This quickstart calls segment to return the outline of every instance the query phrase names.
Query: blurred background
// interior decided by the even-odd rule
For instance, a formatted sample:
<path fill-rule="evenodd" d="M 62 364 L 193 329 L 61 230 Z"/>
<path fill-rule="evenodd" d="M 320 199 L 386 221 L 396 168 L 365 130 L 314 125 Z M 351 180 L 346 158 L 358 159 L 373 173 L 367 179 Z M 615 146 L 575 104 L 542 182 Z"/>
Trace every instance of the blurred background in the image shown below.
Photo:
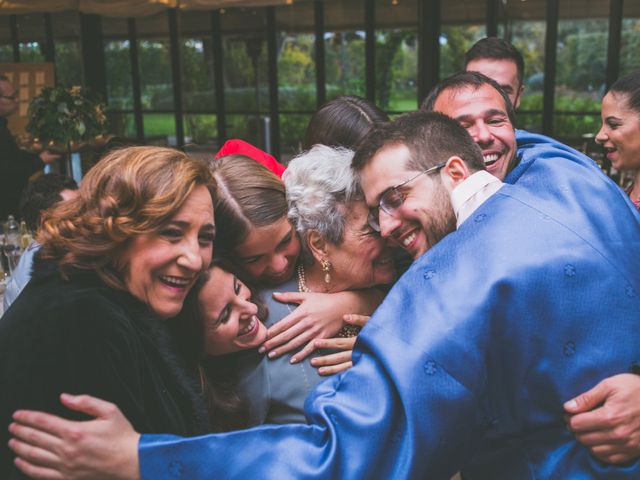
<path fill-rule="evenodd" d="M 9 1 L 0 2 L 0 63 L 52 63 L 54 84 L 65 86 L 86 85 L 104 96 L 112 136 L 146 143 L 181 146 L 196 144 L 207 150 L 216 149 L 228 138 L 242 138 L 263 148 L 285 161 L 297 152 L 309 117 L 318 106 L 341 93 L 366 96 L 392 115 L 415 109 L 434 83 L 462 68 L 464 52 L 477 40 L 488 35 L 503 37 L 520 49 L 526 60 L 525 91 L 519 114 L 519 127 L 548 134 L 580 148 L 588 149 L 589 136 L 599 129 L 599 104 L 604 91 L 616 78 L 640 66 L 640 2 L 633 0 L 269 0 L 259 1 L 167 0 L 103 1 L 42 0 L 37 2 Z"/>

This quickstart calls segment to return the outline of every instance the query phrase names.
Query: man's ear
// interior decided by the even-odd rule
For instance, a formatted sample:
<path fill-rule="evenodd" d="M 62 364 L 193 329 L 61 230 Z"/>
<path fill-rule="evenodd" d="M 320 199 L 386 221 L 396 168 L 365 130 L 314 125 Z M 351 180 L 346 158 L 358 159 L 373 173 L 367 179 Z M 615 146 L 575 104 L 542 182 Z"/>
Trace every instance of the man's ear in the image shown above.
<path fill-rule="evenodd" d="M 523 84 L 522 83 L 518 89 L 518 93 L 515 99 L 514 105 L 513 106 L 514 110 L 518 110 L 520 105 L 521 98 L 523 94 L 525 89 L 525 85 Z"/>
<path fill-rule="evenodd" d="M 470 172 L 465 162 L 459 156 L 452 156 L 447 161 L 442 170 L 442 179 L 444 184 L 448 191 L 452 191 L 456 186 L 470 176 Z"/>
<path fill-rule="evenodd" d="M 307 235 L 307 244 L 310 251 L 316 261 L 319 262 L 324 259 L 326 259 L 328 254 L 327 249 L 327 243 L 325 239 L 315 230 L 311 230 Z"/>

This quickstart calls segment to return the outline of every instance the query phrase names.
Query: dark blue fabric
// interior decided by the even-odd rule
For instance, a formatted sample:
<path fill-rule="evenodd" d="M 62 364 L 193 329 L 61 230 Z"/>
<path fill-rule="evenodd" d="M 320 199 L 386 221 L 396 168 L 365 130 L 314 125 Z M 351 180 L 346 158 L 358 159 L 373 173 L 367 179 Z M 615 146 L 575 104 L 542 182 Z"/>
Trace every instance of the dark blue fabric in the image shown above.
<path fill-rule="evenodd" d="M 321 383 L 305 402 L 310 425 L 263 426 L 250 430 L 187 439 L 174 436 L 143 435 L 138 448 L 142 478 L 201 478 L 446 479 L 462 468 L 466 479 L 525 479 L 640 478 L 640 464 L 616 468 L 601 464 L 565 430 L 562 403 L 608 376 L 625 371 L 640 358 L 640 218 L 624 194 L 589 159 L 544 137 L 519 132 L 521 163 L 506 179 L 516 185 L 506 185 L 451 234 L 419 259 L 397 283 L 361 333 L 354 352 L 354 367 L 330 381 Z"/>

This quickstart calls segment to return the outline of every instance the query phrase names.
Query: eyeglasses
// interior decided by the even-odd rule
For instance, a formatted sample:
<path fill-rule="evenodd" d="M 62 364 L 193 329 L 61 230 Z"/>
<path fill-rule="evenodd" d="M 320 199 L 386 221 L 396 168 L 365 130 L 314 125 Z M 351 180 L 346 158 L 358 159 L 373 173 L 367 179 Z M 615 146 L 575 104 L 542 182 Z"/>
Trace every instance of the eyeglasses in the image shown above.
<path fill-rule="evenodd" d="M 12 101 L 16 101 L 18 98 L 17 94 L 12 94 L 14 95 L 0 95 L 0 98 L 3 98 Z"/>
<path fill-rule="evenodd" d="M 395 214 L 402 205 L 407 195 L 399 189 L 406 185 L 420 176 L 420 175 L 433 173 L 443 168 L 446 164 L 446 162 L 432 167 L 419 173 L 414 176 L 395 186 L 389 188 L 382 193 L 380 197 L 380 201 L 378 207 L 374 207 L 370 208 L 368 216 L 368 223 L 371 228 L 380 233 L 379 213 L 379 209 L 381 209 L 389 215 L 394 216 Z"/>

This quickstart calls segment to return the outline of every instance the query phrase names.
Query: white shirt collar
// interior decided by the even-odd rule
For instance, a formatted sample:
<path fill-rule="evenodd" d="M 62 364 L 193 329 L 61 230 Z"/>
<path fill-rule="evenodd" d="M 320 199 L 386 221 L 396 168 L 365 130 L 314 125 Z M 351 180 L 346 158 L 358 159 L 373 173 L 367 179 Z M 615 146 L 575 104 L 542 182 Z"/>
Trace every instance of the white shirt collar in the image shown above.
<path fill-rule="evenodd" d="M 450 195 L 453 209 L 457 219 L 457 228 L 483 203 L 501 188 L 504 184 L 498 178 L 483 170 L 472 174 L 453 189 Z"/>

